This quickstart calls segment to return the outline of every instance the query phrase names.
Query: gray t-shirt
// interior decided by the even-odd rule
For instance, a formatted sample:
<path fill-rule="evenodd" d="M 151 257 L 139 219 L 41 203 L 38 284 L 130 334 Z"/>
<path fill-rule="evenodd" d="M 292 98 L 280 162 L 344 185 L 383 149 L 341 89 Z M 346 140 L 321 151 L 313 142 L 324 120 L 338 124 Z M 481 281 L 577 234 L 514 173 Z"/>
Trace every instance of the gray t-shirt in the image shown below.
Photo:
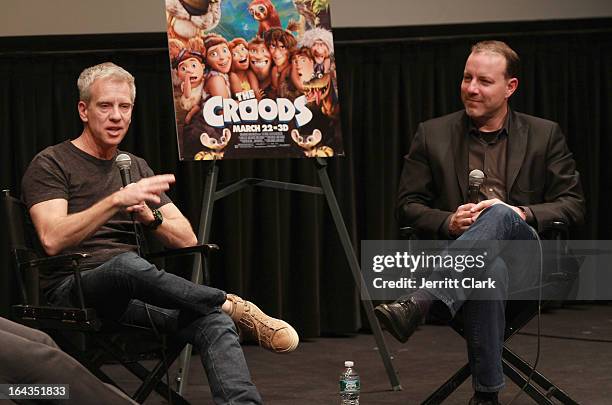
<path fill-rule="evenodd" d="M 64 199 L 68 201 L 68 215 L 85 210 L 121 188 L 122 184 L 119 170 L 116 166 L 113 158 L 109 160 L 98 159 L 79 149 L 70 141 L 67 141 L 47 148 L 34 157 L 24 175 L 22 182 L 22 198 L 28 209 L 38 203 L 54 199 Z M 137 250 L 133 224 L 128 214 L 120 210 L 115 216 L 102 226 L 90 237 L 77 246 L 63 250 L 64 254 L 78 252 L 86 253 L 91 256 L 82 262 L 84 269 L 93 268 L 122 253 Z M 133 182 L 154 174 L 146 161 L 127 152 L 118 151 L 117 153 L 127 153 L 131 158 L 131 178 Z M 53 287 L 71 273 L 65 269 L 57 269 L 41 275 L 41 287 L 45 289 Z M 157 205 L 149 205 L 154 209 L 171 202 L 165 193 L 161 197 L 161 203 Z"/>

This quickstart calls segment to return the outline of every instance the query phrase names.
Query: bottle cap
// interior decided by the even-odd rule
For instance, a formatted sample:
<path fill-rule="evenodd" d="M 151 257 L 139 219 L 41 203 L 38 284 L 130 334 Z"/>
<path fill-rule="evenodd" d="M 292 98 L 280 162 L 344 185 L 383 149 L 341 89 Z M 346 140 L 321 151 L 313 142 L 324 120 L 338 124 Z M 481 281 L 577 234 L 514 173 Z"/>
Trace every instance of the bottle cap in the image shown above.
<path fill-rule="evenodd" d="M 354 366 L 354 362 L 352 361 L 345 361 L 344 364 L 345 367 L 352 367 Z"/>

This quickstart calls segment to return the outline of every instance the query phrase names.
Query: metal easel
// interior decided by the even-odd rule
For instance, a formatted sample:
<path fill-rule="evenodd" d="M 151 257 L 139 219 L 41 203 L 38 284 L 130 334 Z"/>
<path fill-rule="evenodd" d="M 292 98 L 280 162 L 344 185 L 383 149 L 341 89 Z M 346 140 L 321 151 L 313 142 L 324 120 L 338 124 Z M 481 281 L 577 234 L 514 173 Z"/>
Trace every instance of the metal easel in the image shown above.
<path fill-rule="evenodd" d="M 392 389 L 396 391 L 402 390 L 397 373 L 393 365 L 379 324 L 373 312 L 373 306 L 367 289 L 363 287 L 363 280 L 359 264 L 330 181 L 327 172 L 327 161 L 322 158 L 314 158 L 313 161 L 319 177 L 321 187 L 255 178 L 246 178 L 235 182 L 217 191 L 218 172 L 219 168 L 213 160 L 207 174 L 204 190 L 200 222 L 197 236 L 200 243 L 208 243 L 210 235 L 214 202 L 242 189 L 255 186 L 324 195 L 332 215 L 342 245 L 356 285 L 362 297 L 362 304 L 366 312 L 367 319 L 373 332 L 376 344 L 388 376 Z M 180 356 L 180 366 L 176 380 L 178 393 L 182 395 L 187 384 L 192 349 L 191 345 L 187 345 Z M 200 254 L 196 255 L 193 266 L 192 275 L 192 282 L 200 284 L 204 281 L 210 281 L 208 259 L 205 260 L 203 272 Z"/>

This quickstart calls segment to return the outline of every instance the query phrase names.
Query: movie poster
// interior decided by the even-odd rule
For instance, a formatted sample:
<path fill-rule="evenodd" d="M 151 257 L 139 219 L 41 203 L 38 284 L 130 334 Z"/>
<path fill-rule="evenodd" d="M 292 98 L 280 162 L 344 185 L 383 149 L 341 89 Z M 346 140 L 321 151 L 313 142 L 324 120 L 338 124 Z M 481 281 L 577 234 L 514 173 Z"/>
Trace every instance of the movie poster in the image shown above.
<path fill-rule="evenodd" d="M 165 0 L 173 92 L 180 160 L 204 160 L 249 158 L 328 157 L 343 155 L 333 38 L 331 30 L 329 0 Z"/>

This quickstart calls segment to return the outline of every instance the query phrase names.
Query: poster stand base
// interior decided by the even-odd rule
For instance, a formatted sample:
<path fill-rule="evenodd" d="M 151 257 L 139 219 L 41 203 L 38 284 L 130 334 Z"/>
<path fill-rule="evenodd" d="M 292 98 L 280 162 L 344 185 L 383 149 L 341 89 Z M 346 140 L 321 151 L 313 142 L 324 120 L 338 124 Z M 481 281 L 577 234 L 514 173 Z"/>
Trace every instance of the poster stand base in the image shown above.
<path fill-rule="evenodd" d="M 209 243 L 214 202 L 233 193 L 248 187 L 262 187 L 324 195 L 331 213 L 342 245 L 365 311 L 368 322 L 374 335 L 375 341 L 393 390 L 398 391 L 402 389 L 397 373 L 393 365 L 379 324 L 374 314 L 372 302 L 367 289 L 363 287 L 364 283 L 359 264 L 330 181 L 327 172 L 327 161 L 322 158 L 314 158 L 313 162 L 318 174 L 321 187 L 317 187 L 300 184 L 253 178 L 245 178 L 229 185 L 217 191 L 218 167 L 215 161 L 212 162 L 207 173 L 203 196 L 202 207 L 197 237 L 200 243 Z M 191 345 L 187 345 L 180 357 L 180 366 L 176 380 L 178 393 L 182 395 L 187 384 L 192 349 Z M 199 284 L 210 282 L 209 265 L 206 257 L 202 272 L 201 257 L 196 254 L 192 271 L 192 282 Z"/>

